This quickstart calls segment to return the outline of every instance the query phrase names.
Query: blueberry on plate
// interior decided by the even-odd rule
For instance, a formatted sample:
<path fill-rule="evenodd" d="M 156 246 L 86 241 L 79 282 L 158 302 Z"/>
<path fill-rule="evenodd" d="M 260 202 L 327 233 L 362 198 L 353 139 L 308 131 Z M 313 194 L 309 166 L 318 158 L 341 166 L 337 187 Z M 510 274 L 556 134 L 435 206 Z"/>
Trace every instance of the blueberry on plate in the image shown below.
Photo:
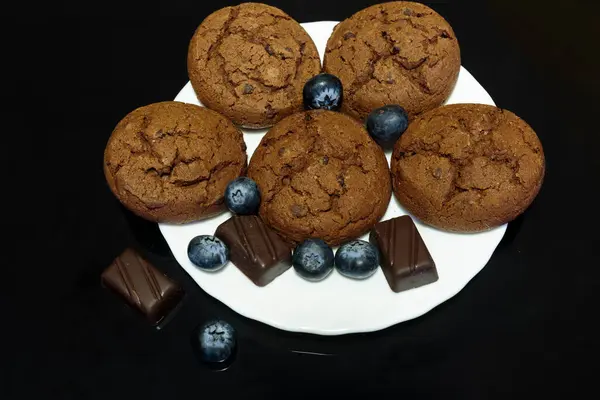
<path fill-rule="evenodd" d="M 366 125 L 367 130 L 373 139 L 382 147 L 392 146 L 400 137 L 408 127 L 408 116 L 405 110 L 400 105 L 387 105 L 374 110 L 367 116 Z"/>
<path fill-rule="evenodd" d="M 260 205 L 261 198 L 259 189 L 255 181 L 247 177 L 238 177 L 230 182 L 227 187 L 225 193 L 225 203 L 229 210 L 239 215 L 251 215 L 257 213 Z"/>
<path fill-rule="evenodd" d="M 369 277 L 374 274 L 379 265 L 379 253 L 377 248 L 369 242 L 361 240 L 355 240 L 342 245 L 337 251 L 335 257 L 335 266 L 340 273 L 345 276 L 356 279 L 364 279 Z"/>
<path fill-rule="evenodd" d="M 187 251 L 190 261 L 199 268 L 206 271 L 216 271 L 224 267 L 227 263 L 229 259 L 229 249 L 219 238 L 209 235 L 201 235 L 195 237 L 189 242 Z"/>
<path fill-rule="evenodd" d="M 308 80 L 304 86 L 303 91 L 303 98 L 305 109 L 322 109 L 336 111 L 340 109 L 343 99 L 343 88 L 340 79 L 333 75 L 325 73 L 321 73 Z"/>
<path fill-rule="evenodd" d="M 215 319 L 206 322 L 199 326 L 193 331 L 191 340 L 193 348 L 200 360 L 207 365 L 216 369 L 225 369 L 230 365 L 234 358 L 237 346 L 236 331 L 230 324 L 222 320 Z"/>
<path fill-rule="evenodd" d="M 322 239 L 307 239 L 301 243 L 295 248 L 292 259 L 292 264 L 297 273 L 304 278 L 310 281 L 320 281 L 330 274 L 333 269 L 334 261 L 334 254 L 332 249 Z"/>

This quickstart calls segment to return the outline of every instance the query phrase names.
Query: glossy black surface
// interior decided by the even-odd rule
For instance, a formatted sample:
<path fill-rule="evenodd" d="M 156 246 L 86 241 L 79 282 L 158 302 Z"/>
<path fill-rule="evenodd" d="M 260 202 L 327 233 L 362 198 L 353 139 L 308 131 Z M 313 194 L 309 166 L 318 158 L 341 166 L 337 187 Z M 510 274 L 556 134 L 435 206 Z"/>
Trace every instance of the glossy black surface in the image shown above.
<path fill-rule="evenodd" d="M 234 2 L 172 1 L 17 3 L 23 10 L 5 9 L 6 48 L 3 59 L 10 72 L 3 74 L 4 96 L 10 107 L 3 115 L 2 153 L 3 171 L 4 231 L 9 233 L 3 263 L 3 341 L 1 398 L 115 399 L 235 397 L 265 398 L 282 393 L 313 396 L 326 388 L 366 398 L 384 394 L 405 398 L 509 399 L 528 395 L 572 398 L 595 386 L 594 362 L 598 357 L 597 299 L 599 291 L 597 186 L 600 169 L 598 153 L 598 4 L 586 0 L 551 2 L 504 0 L 476 1 L 437 1 L 428 3 L 450 21 L 461 44 L 462 63 L 501 105 L 525 119 L 539 133 L 547 158 L 547 176 L 538 198 L 524 215 L 510 224 L 503 240 L 486 267 L 458 295 L 420 318 L 379 332 L 338 337 L 320 337 L 283 332 L 242 317 L 203 292 L 173 259 L 155 224 L 142 222 L 121 207 L 106 186 L 102 170 L 103 150 L 110 132 L 121 118 L 135 108 L 152 102 L 173 99 L 187 82 L 186 57 L 188 42 L 201 19 L 217 8 Z M 137 248 L 151 263 L 184 286 L 187 296 L 176 316 L 158 332 L 100 287 L 99 274 L 128 245 Z M 194 327 L 210 318 L 224 318 L 236 328 L 238 348 L 235 362 L 226 371 L 215 373 L 198 364 L 188 340 Z M 341 20 L 374 1 L 271 1 L 300 21 Z M 308 372 L 311 385 L 301 383 Z"/>

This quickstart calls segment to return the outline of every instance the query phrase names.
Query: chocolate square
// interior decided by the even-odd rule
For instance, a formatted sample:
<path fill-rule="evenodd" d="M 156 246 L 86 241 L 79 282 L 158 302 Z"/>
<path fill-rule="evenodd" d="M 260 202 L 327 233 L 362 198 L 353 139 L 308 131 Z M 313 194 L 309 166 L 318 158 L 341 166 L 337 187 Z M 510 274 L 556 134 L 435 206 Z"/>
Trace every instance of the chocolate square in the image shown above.
<path fill-rule="evenodd" d="M 152 324 L 157 325 L 162 322 L 183 296 L 183 291 L 178 284 L 164 275 L 132 249 L 128 248 L 120 255 L 114 261 L 101 275 L 101 281 L 104 286 L 110 289 L 121 297 L 131 306 L 146 317 Z"/>
<path fill-rule="evenodd" d="M 291 267 L 291 248 L 277 233 L 265 225 L 259 217 L 254 215 L 246 215 L 242 216 L 234 216 L 220 225 L 214 234 L 229 247 L 231 261 L 251 280 L 258 286 L 265 286 Z"/>
<path fill-rule="evenodd" d="M 438 280 L 437 270 L 434 262 L 413 221 L 410 216 L 403 216 L 378 223 L 372 230 L 369 237 L 371 243 L 378 247 L 380 254 L 380 261 L 382 269 L 390 287 L 395 293 L 432 283 Z"/>

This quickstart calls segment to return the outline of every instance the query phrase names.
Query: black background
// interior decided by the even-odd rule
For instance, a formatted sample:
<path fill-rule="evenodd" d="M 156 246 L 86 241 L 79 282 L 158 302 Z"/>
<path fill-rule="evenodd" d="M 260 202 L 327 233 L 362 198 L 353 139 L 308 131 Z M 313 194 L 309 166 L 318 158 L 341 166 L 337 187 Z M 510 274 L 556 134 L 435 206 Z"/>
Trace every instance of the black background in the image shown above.
<path fill-rule="evenodd" d="M 593 386 L 598 356 L 597 299 L 599 288 L 597 185 L 599 181 L 598 131 L 598 8 L 595 1 L 551 2 L 505 0 L 427 2 L 451 23 L 461 44 L 462 62 L 500 106 L 520 115 L 538 132 L 546 152 L 547 172 L 543 189 L 529 210 L 513 223 L 487 266 L 456 296 L 422 317 L 373 334 L 324 337 L 286 333 L 240 316 L 204 293 L 174 261 L 155 225 L 138 220 L 123 209 L 106 187 L 101 167 L 104 145 L 117 122 L 135 107 L 174 98 L 187 81 L 186 54 L 189 39 L 204 16 L 232 1 L 197 1 L 23 3 L 6 9 L 3 57 L 5 85 L 2 142 L 2 205 L 8 242 L 3 238 L 2 311 L 1 398 L 119 399 L 180 398 L 323 395 L 325 387 L 340 395 L 448 398 L 515 398 L 527 395 L 571 397 Z M 186 301 L 163 331 L 156 331 L 99 285 L 99 273 L 127 246 L 133 246 L 159 268 L 185 285 Z M 228 320 L 238 329 L 240 346 L 237 360 L 226 372 L 212 372 L 198 363 L 190 349 L 189 334 L 198 323 L 215 316 Z M 375 2 L 358 0 L 270 1 L 300 21 L 340 20 Z"/>

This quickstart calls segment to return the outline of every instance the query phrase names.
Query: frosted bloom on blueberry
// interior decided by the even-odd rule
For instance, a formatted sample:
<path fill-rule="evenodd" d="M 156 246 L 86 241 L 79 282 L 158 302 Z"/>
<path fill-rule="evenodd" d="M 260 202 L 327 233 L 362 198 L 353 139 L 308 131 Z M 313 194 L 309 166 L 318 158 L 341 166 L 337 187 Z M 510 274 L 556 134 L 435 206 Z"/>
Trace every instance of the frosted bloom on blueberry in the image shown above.
<path fill-rule="evenodd" d="M 192 335 L 192 344 L 195 351 L 203 362 L 213 366 L 226 368 L 233 360 L 236 350 L 237 342 L 235 329 L 228 323 L 222 320 L 210 320 L 195 329 Z"/>
<path fill-rule="evenodd" d="M 303 96 L 304 104 L 306 109 L 323 109 L 336 111 L 340 109 L 343 98 L 343 89 L 341 81 L 334 75 L 322 73 L 311 78 L 305 85 L 303 91 Z"/>
<path fill-rule="evenodd" d="M 210 235 L 200 235 L 195 237 L 189 242 L 187 250 L 188 256 L 191 262 L 199 268 L 205 271 L 216 271 L 224 267 L 227 263 L 229 259 L 229 248 L 219 239 Z"/>
<path fill-rule="evenodd" d="M 379 254 L 377 248 L 372 244 L 366 241 L 360 240 L 354 240 L 339 247 L 335 255 L 335 266 L 340 274 L 355 279 L 364 279 L 369 277 L 375 273 L 379 265 Z"/>
<path fill-rule="evenodd" d="M 261 199 L 260 192 L 256 182 L 249 178 L 245 177 L 239 177 L 229 183 L 225 192 L 225 202 L 229 210 L 239 215 L 251 215 L 257 213 L 260 205 Z"/>
<path fill-rule="evenodd" d="M 304 278 L 310 281 L 318 281 L 323 279 L 328 276 L 333 269 L 334 263 L 334 254 L 332 249 L 323 240 L 312 238 L 304 241 L 297 246 L 294 251 L 292 260 L 292 264 L 297 273 Z"/>
<path fill-rule="evenodd" d="M 333 88 L 326 88 L 318 94 L 316 98 L 315 97 L 315 102 L 322 108 L 326 108 L 330 107 L 335 104 L 339 101 L 339 93 Z"/>

